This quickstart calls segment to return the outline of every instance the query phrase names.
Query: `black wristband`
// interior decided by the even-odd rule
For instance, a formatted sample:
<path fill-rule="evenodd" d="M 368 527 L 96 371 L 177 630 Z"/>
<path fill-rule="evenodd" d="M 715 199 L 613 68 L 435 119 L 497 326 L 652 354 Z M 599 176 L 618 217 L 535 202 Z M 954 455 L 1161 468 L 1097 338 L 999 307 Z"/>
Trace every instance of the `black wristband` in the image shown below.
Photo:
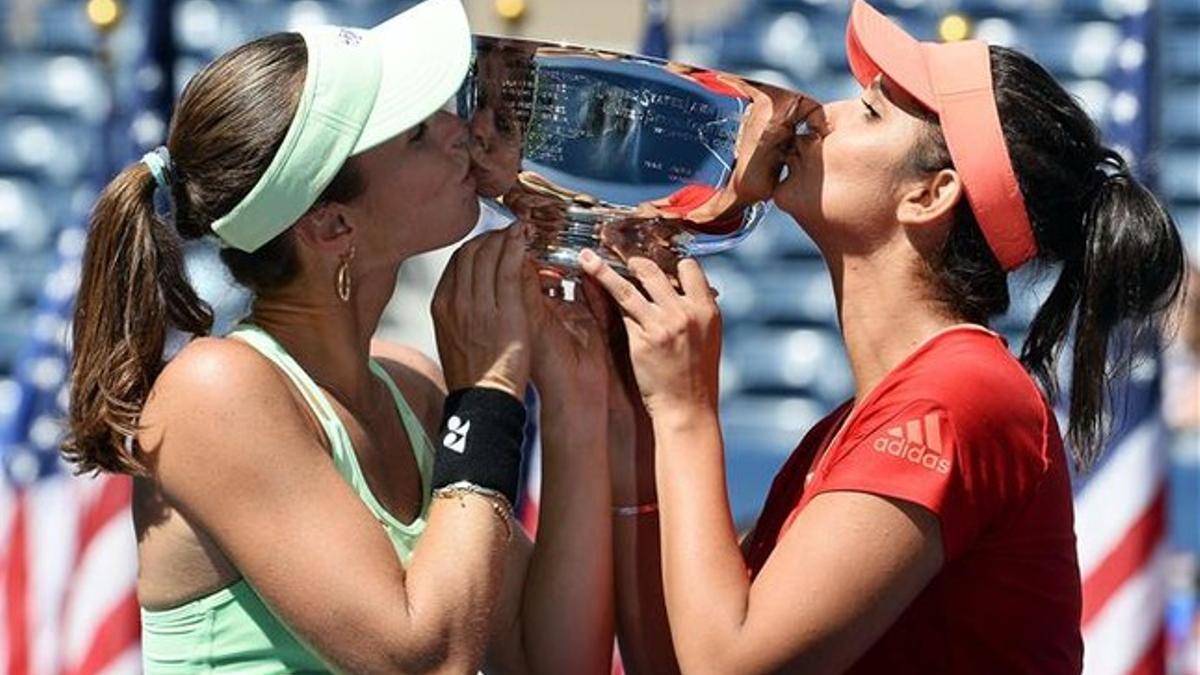
<path fill-rule="evenodd" d="M 521 452 L 526 411 L 523 403 L 511 394 L 490 387 L 474 387 L 454 391 L 447 396 L 435 454 L 432 484 L 434 490 L 459 482 L 466 482 L 501 493 L 516 504 L 521 461 Z"/>

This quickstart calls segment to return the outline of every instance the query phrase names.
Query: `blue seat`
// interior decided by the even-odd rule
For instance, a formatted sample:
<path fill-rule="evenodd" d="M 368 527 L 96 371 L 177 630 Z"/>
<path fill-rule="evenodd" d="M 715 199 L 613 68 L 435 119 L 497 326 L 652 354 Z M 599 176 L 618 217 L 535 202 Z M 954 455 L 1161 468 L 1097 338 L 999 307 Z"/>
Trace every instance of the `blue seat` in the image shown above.
<path fill-rule="evenodd" d="M 1194 143 L 1200 141 L 1200 84 L 1184 85 L 1180 84 L 1167 88 L 1163 93 L 1163 113 L 1164 133 L 1169 141 L 1188 141 Z"/>
<path fill-rule="evenodd" d="M 27 114 L 69 115 L 89 124 L 99 124 L 110 111 L 109 93 L 96 62 L 80 56 L 21 53 L 5 55 L 3 65 L 0 69 L 0 115 Z"/>
<path fill-rule="evenodd" d="M 247 41 L 272 33 L 292 30 L 307 25 L 329 23 L 348 26 L 367 27 L 374 25 L 413 4 L 413 2 L 372 2 L 302 0 L 297 2 L 282 0 L 183 0 L 174 7 L 175 38 L 182 51 L 187 54 L 211 58 Z"/>
<path fill-rule="evenodd" d="M 4 311 L 5 320 L 0 322 L 0 373 L 9 374 L 14 372 L 20 352 L 24 347 L 26 341 L 28 328 L 33 324 L 33 310 L 27 307 L 16 309 L 10 308 Z"/>
<path fill-rule="evenodd" d="M 48 209 L 48 205 L 34 183 L 13 177 L 0 176 L 0 251 L 11 251 L 19 256 L 33 252 L 45 250 L 49 245 L 54 225 L 53 215 Z"/>
<path fill-rule="evenodd" d="M 1180 151 L 1167 151 L 1161 170 L 1161 190 L 1169 199 L 1190 202 L 1200 202 L 1200 149 Z"/>
<path fill-rule="evenodd" d="M 1193 0 L 1163 0 L 1162 9 L 1165 18 L 1171 23 L 1178 21 L 1200 22 L 1200 5 Z"/>
<path fill-rule="evenodd" d="M 1163 41 L 1164 68 L 1175 77 L 1200 78 L 1200 27 L 1192 26 L 1174 26 L 1164 32 Z"/>
<path fill-rule="evenodd" d="M 747 264 L 756 265 L 767 259 L 804 258 L 820 257 L 819 251 L 811 240 L 800 228 L 792 217 L 773 205 L 765 215 L 757 230 L 731 251 L 733 255 Z"/>
<path fill-rule="evenodd" d="M 0 33 L 0 47 L 7 46 L 14 50 L 26 50 L 67 52 L 79 54 L 91 54 L 99 44 L 99 35 L 90 23 L 82 5 L 77 2 L 59 1 L 25 3 L 32 7 L 32 12 L 27 14 L 19 11 L 11 11 L 9 17 L 14 21 Z"/>
<path fill-rule="evenodd" d="M 63 186 L 72 185 L 83 178 L 85 173 L 97 168 L 98 156 L 97 139 L 91 130 L 67 119 L 21 116 L 0 119 L 0 173 L 12 173 Z"/>
<path fill-rule="evenodd" d="M 729 389 L 751 392 L 801 394 L 831 403 L 844 398 L 852 391 L 852 381 L 840 339 L 835 332 L 826 329 L 770 327 L 743 325 L 729 331 L 725 351 L 726 369 Z"/>
<path fill-rule="evenodd" d="M 1180 232 L 1185 247 L 1191 255 L 1192 260 L 1200 260 L 1200 206 L 1193 206 L 1187 207 L 1179 206 L 1171 209 L 1171 213 Z"/>
<path fill-rule="evenodd" d="M 820 259 L 803 259 L 778 263 L 760 268 L 749 276 L 753 290 L 752 319 L 762 323 L 781 323 L 802 326 L 813 326 L 831 330 L 837 330 L 836 303 L 826 267 Z"/>
<path fill-rule="evenodd" d="M 786 397 L 738 394 L 727 397 L 721 401 L 722 428 L 725 445 L 727 483 L 733 517 L 739 529 L 745 529 L 757 518 L 775 475 L 805 434 L 829 409 L 823 402 L 799 396 Z"/>
<path fill-rule="evenodd" d="M 762 324 L 780 324 L 801 327 L 816 327 L 831 330 L 837 330 L 835 301 L 823 261 L 816 259 L 799 259 L 774 262 L 767 261 L 752 269 L 743 269 L 737 261 L 726 255 L 706 260 L 704 266 L 710 282 L 719 292 L 718 302 L 727 323 L 748 322 Z"/>

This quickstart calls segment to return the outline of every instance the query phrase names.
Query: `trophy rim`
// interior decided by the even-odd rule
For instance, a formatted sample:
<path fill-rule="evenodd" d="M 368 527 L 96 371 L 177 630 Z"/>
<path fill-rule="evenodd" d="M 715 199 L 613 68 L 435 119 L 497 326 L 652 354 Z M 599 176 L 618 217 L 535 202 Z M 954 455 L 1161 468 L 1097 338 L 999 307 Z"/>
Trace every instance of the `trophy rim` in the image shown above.
<path fill-rule="evenodd" d="M 517 37 L 478 32 L 472 34 L 473 43 L 480 39 L 502 42 L 516 43 L 541 47 L 568 49 L 574 52 L 593 54 L 643 62 L 652 65 L 662 66 L 671 65 L 696 71 L 712 72 L 736 78 L 746 83 L 760 87 L 770 88 L 803 96 L 803 92 L 794 88 L 753 78 L 722 68 L 698 65 L 683 61 L 650 56 L 633 52 L 626 52 L 608 48 L 592 47 L 562 40 L 547 40 L 539 38 Z M 478 56 L 473 53 L 472 60 Z"/>

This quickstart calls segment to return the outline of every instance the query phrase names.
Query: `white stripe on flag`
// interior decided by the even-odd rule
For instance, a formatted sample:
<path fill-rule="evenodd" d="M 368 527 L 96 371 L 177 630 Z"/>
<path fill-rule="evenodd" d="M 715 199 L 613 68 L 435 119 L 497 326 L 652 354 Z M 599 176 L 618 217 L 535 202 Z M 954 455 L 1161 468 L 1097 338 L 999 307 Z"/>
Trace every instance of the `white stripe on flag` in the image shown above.
<path fill-rule="evenodd" d="M 1085 580 L 1107 554 L 1119 545 L 1128 530 L 1151 503 L 1165 479 L 1165 442 L 1161 420 L 1156 416 L 1151 416 L 1128 434 L 1119 445 L 1108 450 L 1113 455 L 1075 498 L 1075 526 L 1078 542 L 1077 547 L 1081 574 Z"/>
<path fill-rule="evenodd" d="M 40 480 L 28 488 L 27 537 L 29 550 L 28 587 L 27 591 L 32 648 L 32 675 L 58 675 L 61 666 L 62 646 L 59 624 L 61 616 L 63 595 L 68 589 L 76 548 L 79 510 L 72 482 L 78 479 L 66 474 L 58 474 L 49 478 Z"/>
<path fill-rule="evenodd" d="M 98 531 L 76 568 L 70 584 L 72 592 L 63 617 L 63 630 L 64 662 L 73 666 L 84 657 L 104 619 L 122 602 L 128 598 L 137 581 L 137 561 L 134 531 L 128 509 L 122 509 Z"/>
<path fill-rule="evenodd" d="M 1083 675 L 1128 675 L 1163 628 L 1162 618 L 1165 607 L 1164 565 L 1166 557 L 1166 545 L 1159 547 L 1144 567 L 1121 587 L 1089 625 L 1083 636 L 1085 645 Z"/>

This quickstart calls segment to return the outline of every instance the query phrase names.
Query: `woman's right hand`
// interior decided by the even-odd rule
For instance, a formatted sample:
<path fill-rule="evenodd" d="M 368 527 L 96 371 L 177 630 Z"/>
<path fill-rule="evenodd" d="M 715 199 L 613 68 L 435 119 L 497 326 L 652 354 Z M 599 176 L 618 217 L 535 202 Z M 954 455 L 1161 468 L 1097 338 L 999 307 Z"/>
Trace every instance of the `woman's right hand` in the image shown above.
<path fill-rule="evenodd" d="M 434 293 L 432 308 L 437 347 L 449 391 L 476 386 L 497 388 L 523 400 L 530 369 L 530 339 L 527 314 L 522 297 L 523 240 L 517 226 L 487 233 L 462 245 L 451 258 Z"/>

